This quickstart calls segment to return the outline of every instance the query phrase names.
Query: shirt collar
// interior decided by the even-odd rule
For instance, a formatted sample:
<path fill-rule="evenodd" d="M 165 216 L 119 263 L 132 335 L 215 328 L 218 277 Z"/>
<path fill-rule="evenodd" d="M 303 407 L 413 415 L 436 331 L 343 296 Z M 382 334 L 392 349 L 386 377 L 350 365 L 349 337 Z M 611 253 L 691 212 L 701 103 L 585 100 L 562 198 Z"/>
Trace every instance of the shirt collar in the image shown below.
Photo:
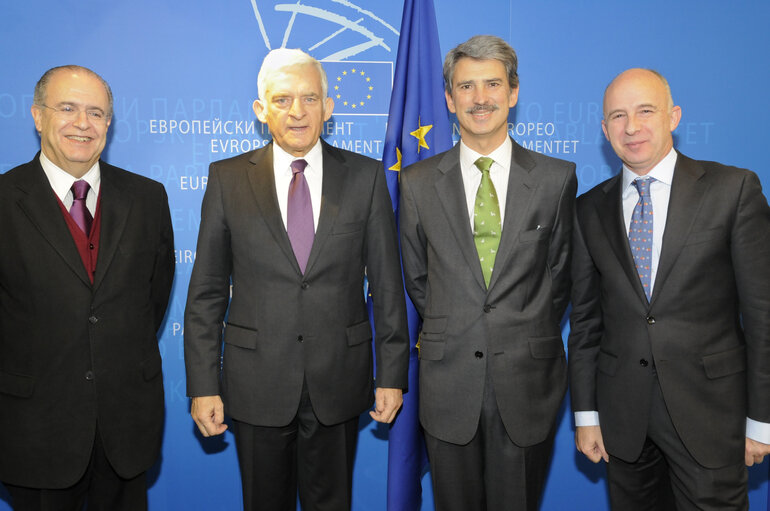
<path fill-rule="evenodd" d="M 676 151 L 672 148 L 669 152 L 658 164 L 654 166 L 646 176 L 654 178 L 658 181 L 671 187 L 677 156 Z M 640 176 L 632 171 L 624 164 L 622 172 L 623 174 L 622 180 L 624 194 L 628 191 L 629 187 L 633 187 L 632 182 Z"/>
<path fill-rule="evenodd" d="M 503 143 L 487 155 L 483 155 L 471 149 L 460 139 L 460 154 L 461 168 L 466 169 L 476 169 L 475 162 L 479 157 L 486 156 L 492 158 L 495 164 L 507 171 L 510 167 L 513 146 L 510 137 L 505 137 Z"/>
<path fill-rule="evenodd" d="M 305 170 L 305 174 L 312 173 L 322 173 L 322 145 L 319 138 L 314 146 L 302 157 L 295 157 L 287 152 L 273 141 L 273 156 L 274 168 L 278 171 L 291 173 L 290 165 L 294 160 L 303 159 L 307 161 L 307 166 Z"/>
<path fill-rule="evenodd" d="M 85 175 L 80 178 L 76 178 L 56 165 L 41 151 L 39 160 L 52 188 L 58 197 L 62 200 L 70 190 L 74 182 L 80 179 L 87 181 L 94 192 L 98 193 L 100 182 L 100 168 L 98 159 Z"/>

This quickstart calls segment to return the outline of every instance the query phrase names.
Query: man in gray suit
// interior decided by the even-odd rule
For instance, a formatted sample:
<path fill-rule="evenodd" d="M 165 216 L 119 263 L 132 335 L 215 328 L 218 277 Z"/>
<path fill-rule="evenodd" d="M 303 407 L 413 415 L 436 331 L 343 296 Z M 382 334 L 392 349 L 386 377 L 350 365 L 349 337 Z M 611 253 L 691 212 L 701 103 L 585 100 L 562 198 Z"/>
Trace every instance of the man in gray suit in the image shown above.
<path fill-rule="evenodd" d="M 746 465 L 758 464 L 770 450 L 770 256 L 770 211 L 757 176 L 748 170 L 691 159 L 673 149 L 672 132 L 681 120 L 681 108 L 674 105 L 668 83 L 658 72 L 633 68 L 618 75 L 605 90 L 602 129 L 623 164 L 622 172 L 578 198 L 573 261 L 573 307 L 569 342 L 572 407 L 576 414 L 576 445 L 592 462 L 607 461 L 611 506 L 617 511 L 691 509 L 722 511 L 748 509 Z"/>
<path fill-rule="evenodd" d="M 376 385 L 376 405 L 370 415 L 379 422 L 392 422 L 402 402 L 402 391 L 407 385 L 408 349 L 405 310 L 394 217 L 380 162 L 330 146 L 319 139 L 323 124 L 332 115 L 333 101 L 327 95 L 327 78 L 319 62 L 300 50 L 278 49 L 267 54 L 258 77 L 259 98 L 253 103 L 258 119 L 268 125 L 274 141 L 264 148 L 212 164 L 203 204 L 196 260 L 190 283 L 185 320 L 185 356 L 192 417 L 205 437 L 225 431 L 224 412 L 233 419 L 246 510 L 294 510 L 298 491 L 303 510 L 350 510 L 352 472 L 360 413 L 371 406 Z M 372 378 L 372 335 L 364 295 L 365 275 L 373 295 L 377 370 L 375 383 Z M 221 370 L 222 322 L 226 316 Z"/>
<path fill-rule="evenodd" d="M 508 136 L 508 113 L 518 99 L 517 57 L 511 46 L 495 36 L 476 36 L 448 52 L 444 65 L 447 105 L 459 120 L 461 140 L 453 149 L 406 168 L 401 177 L 401 231 L 403 263 L 407 290 L 423 320 L 420 341 L 420 418 L 425 431 L 437 510 L 484 510 L 537 509 L 552 449 L 556 415 L 566 389 L 566 365 L 560 322 L 569 298 L 569 265 L 573 207 L 576 190 L 575 165 L 526 150 Z"/>

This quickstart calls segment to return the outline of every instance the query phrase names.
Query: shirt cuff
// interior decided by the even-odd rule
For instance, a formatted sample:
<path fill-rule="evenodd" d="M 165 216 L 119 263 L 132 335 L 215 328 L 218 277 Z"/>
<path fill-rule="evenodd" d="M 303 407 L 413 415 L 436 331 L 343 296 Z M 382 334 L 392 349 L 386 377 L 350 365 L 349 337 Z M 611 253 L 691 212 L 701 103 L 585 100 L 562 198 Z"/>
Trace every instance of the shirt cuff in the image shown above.
<path fill-rule="evenodd" d="M 746 436 L 751 439 L 766 444 L 770 444 L 770 423 L 759 422 L 747 417 L 746 430 Z"/>
<path fill-rule="evenodd" d="M 577 427 L 590 426 L 600 426 L 599 415 L 598 411 L 579 411 L 574 413 L 575 417 L 575 423 Z"/>

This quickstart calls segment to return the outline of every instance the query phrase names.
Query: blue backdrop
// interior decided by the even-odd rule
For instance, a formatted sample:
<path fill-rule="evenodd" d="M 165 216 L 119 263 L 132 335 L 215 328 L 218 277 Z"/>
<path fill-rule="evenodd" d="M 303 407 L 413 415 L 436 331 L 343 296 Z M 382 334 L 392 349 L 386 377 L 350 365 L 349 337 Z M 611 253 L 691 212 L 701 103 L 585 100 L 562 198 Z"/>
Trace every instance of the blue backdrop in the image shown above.
<path fill-rule="evenodd" d="M 263 145 L 270 138 L 252 113 L 258 66 L 270 47 L 301 47 L 324 62 L 337 105 L 323 136 L 331 143 L 379 158 L 382 153 L 403 2 L 367 0 L 264 0 L 188 1 L 138 0 L 123 2 L 42 0 L 34 2 L 4 1 L 0 6 L 0 173 L 31 159 L 40 146 L 29 111 L 34 83 L 49 66 L 73 63 L 92 67 L 111 83 L 115 97 L 115 112 L 104 160 L 163 182 L 169 194 L 176 241 L 177 270 L 172 299 L 159 343 L 163 357 L 167 415 L 162 457 L 151 472 L 150 510 L 240 510 L 240 485 L 232 435 L 205 441 L 198 436 L 188 413 L 182 351 L 182 319 L 209 163 Z M 716 160 L 756 170 L 766 187 L 770 186 L 765 117 L 770 110 L 768 65 L 770 2 L 698 0 L 627 2 L 556 0 L 530 2 L 507 0 L 435 0 L 441 54 L 478 32 L 496 34 L 510 42 L 520 55 L 520 103 L 510 117 L 511 135 L 529 148 L 576 162 L 581 193 L 616 172 L 620 165 L 600 131 L 602 89 L 616 73 L 633 66 L 654 67 L 669 79 L 676 103 L 683 107 L 683 119 L 675 135 L 677 147 L 691 157 Z M 603 467 L 590 464 L 574 451 L 571 414 L 564 403 L 543 510 L 600 510 L 607 509 Z M 367 417 L 362 419 L 354 483 L 354 510 L 385 510 L 388 429 L 375 426 Z M 768 462 L 750 470 L 751 509 L 767 510 Z M 432 509 L 428 474 L 422 509 Z M 0 511 L 8 511 L 7 496 L 0 493 Z"/>

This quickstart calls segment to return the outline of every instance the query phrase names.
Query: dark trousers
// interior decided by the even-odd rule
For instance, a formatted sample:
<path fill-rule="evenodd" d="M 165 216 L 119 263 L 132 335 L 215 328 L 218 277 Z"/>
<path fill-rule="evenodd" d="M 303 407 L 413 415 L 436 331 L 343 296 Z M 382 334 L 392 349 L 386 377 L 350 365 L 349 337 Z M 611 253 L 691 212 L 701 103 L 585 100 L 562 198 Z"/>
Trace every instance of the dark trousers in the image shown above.
<path fill-rule="evenodd" d="M 488 373 L 485 388 L 480 422 L 474 438 L 467 445 L 458 445 L 443 441 L 425 432 L 426 444 L 431 468 L 435 506 L 437 511 L 498 511 L 537 510 L 548 471 L 553 445 L 553 430 L 544 442 L 528 447 L 520 447 L 513 443 L 507 433 L 499 413 L 491 380 Z"/>
<path fill-rule="evenodd" d="M 358 417 L 337 425 L 327 426 L 320 423 L 314 414 L 306 388 L 303 389 L 300 405 L 296 417 L 289 425 L 281 427 L 269 427 L 257 426 L 234 420 L 234 432 L 242 480 L 244 511 L 295 511 L 298 493 L 303 511 L 342 511 L 351 509 L 352 475 L 358 432 Z"/>
<path fill-rule="evenodd" d="M 695 461 L 684 446 L 675 429 L 666 407 L 660 387 L 656 380 L 653 390 L 650 418 L 646 441 L 639 459 L 631 463 L 612 456 L 607 468 L 611 508 L 615 511 L 688 511 L 692 510 L 709 511 L 742 511 L 748 509 L 747 483 L 748 479 L 747 470 L 743 462 L 716 469 L 705 468 Z"/>
<path fill-rule="evenodd" d="M 5 484 L 11 496 L 11 506 L 16 511 L 81 511 L 85 508 L 89 511 L 140 511 L 147 510 L 147 480 L 144 472 L 131 479 L 124 479 L 115 472 L 105 454 L 99 433 L 97 430 L 90 461 L 83 477 L 72 487 L 61 489 L 48 489 L 28 488 Z"/>

